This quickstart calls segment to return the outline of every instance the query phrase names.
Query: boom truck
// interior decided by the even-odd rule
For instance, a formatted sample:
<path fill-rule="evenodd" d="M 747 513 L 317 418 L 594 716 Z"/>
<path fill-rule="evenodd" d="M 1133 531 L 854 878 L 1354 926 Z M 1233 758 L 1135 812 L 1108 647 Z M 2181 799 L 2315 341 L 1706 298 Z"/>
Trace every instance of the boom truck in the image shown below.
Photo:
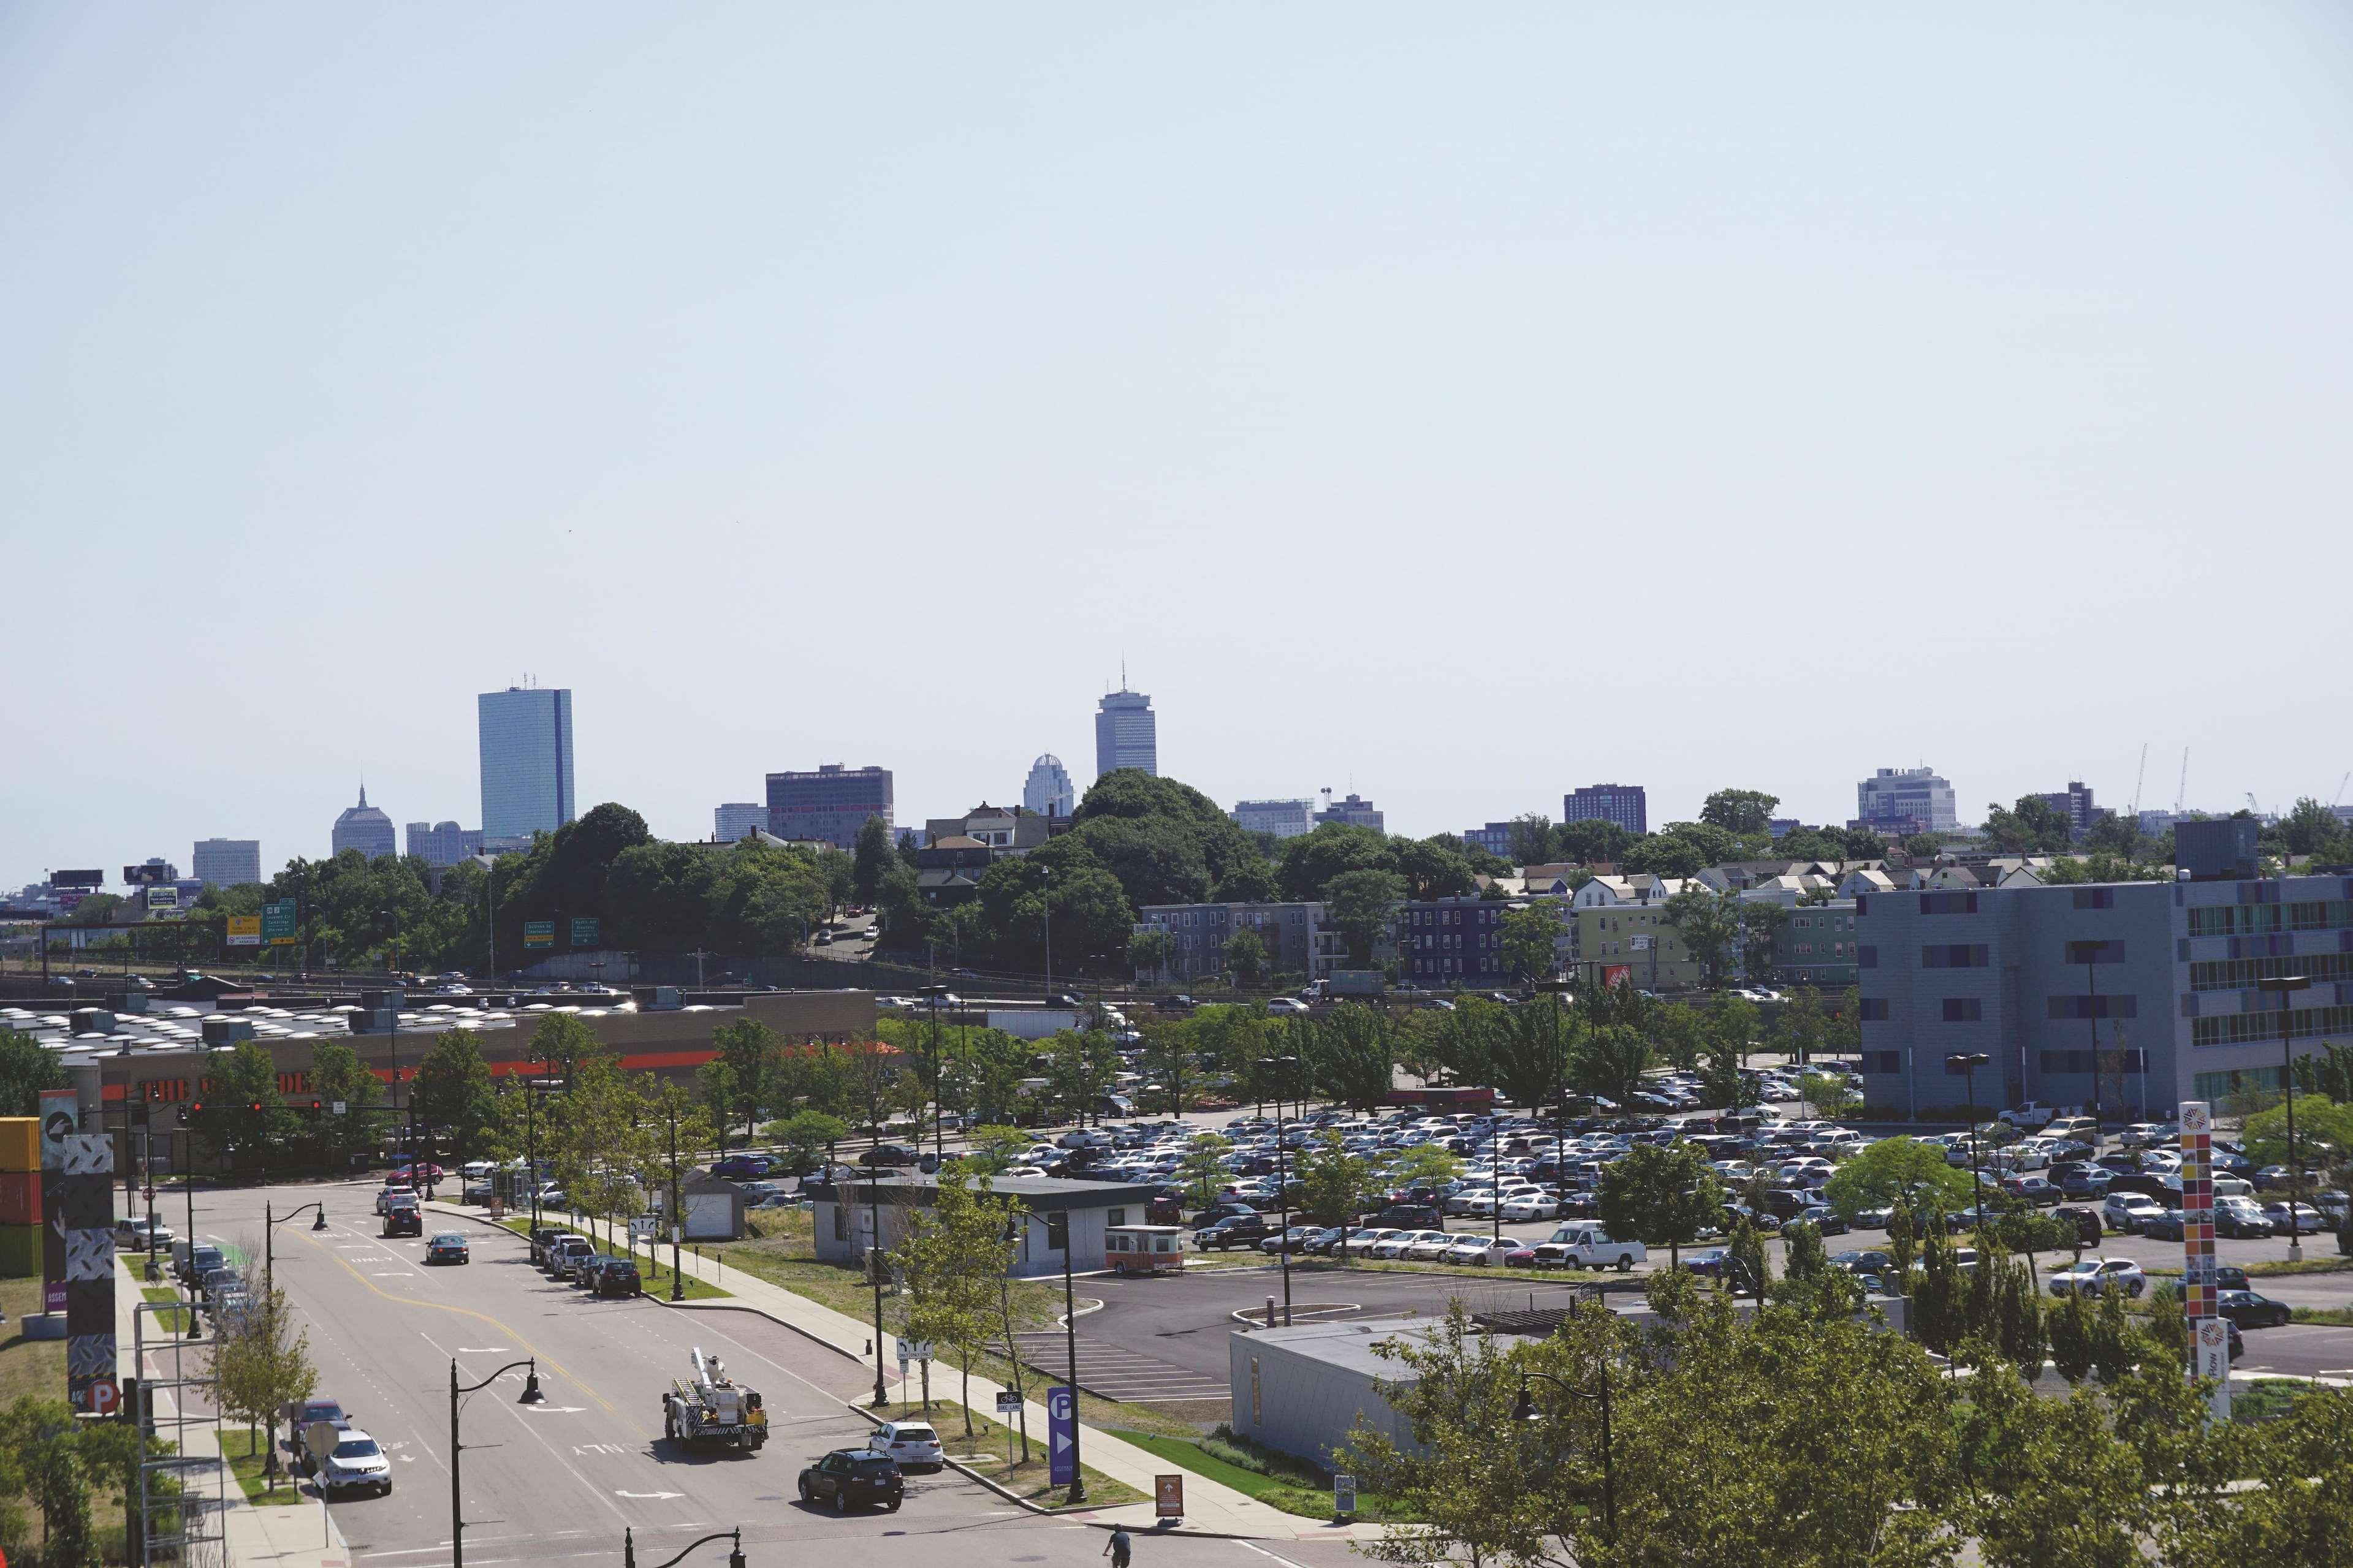
<path fill-rule="evenodd" d="M 687 1447 L 715 1444 L 755 1452 L 768 1437 L 766 1416 L 758 1392 L 729 1377 L 721 1360 L 696 1347 L 691 1352 L 693 1379 L 675 1381 L 663 1398 L 665 1433 L 672 1441 Z"/>

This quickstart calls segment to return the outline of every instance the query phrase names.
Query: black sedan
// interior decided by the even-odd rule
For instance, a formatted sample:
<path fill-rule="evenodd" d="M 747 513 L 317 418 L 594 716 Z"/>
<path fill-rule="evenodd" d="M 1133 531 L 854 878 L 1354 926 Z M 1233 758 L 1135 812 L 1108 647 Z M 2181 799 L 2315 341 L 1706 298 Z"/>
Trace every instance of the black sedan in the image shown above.
<path fill-rule="evenodd" d="M 1835 1209 L 1825 1205 L 1809 1206 L 1785 1224 L 1784 1231 L 1801 1226 L 1811 1228 L 1822 1236 L 1843 1236 L 1850 1232 L 1849 1223 Z"/>
<path fill-rule="evenodd" d="M 2218 1292 L 2218 1309 L 2221 1314 L 2242 1330 L 2287 1325 L 2291 1321 L 2291 1310 L 2287 1304 L 2248 1290 L 2225 1289 Z"/>
<path fill-rule="evenodd" d="M 1239 1247 L 1254 1247 L 1270 1236 L 1270 1228 L 1262 1218 L 1253 1215 L 1229 1216 L 1196 1232 L 1194 1238 L 1197 1247 L 1203 1250 L 1227 1250 Z"/>
<path fill-rule="evenodd" d="M 879 1507 L 896 1512 L 903 1500 L 904 1483 L 898 1465 L 889 1455 L 867 1448 L 833 1450 L 800 1472 L 797 1488 L 801 1502 L 809 1507 L 830 1506 L 838 1512 L 846 1513 L 853 1508 Z"/>

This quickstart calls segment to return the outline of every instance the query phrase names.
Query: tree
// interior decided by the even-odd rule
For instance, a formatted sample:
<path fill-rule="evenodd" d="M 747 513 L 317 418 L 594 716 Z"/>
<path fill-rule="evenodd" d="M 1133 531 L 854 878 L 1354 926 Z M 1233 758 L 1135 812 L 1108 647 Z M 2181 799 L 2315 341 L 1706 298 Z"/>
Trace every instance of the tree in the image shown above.
<path fill-rule="evenodd" d="M 1508 826 L 1510 839 L 1508 854 L 1513 862 L 1522 867 L 1548 863 L 1553 860 L 1556 844 L 1552 823 L 1548 817 L 1540 814 L 1526 814 L 1512 819 Z"/>
<path fill-rule="evenodd" d="M 1637 1029 L 1622 1025 L 1613 1025 L 1588 1031 L 1575 1055 L 1573 1071 L 1577 1088 L 1585 1092 L 1606 1097 L 1623 1106 L 1629 1103 L 1631 1095 L 1641 1089 L 1651 1061 L 1650 1045 Z"/>
<path fill-rule="evenodd" d="M 1155 896 L 1183 887 L 1204 886 L 1201 895 L 1229 901 L 1261 901 L 1273 896 L 1275 878 L 1257 843 L 1206 795 L 1172 778 L 1124 769 L 1096 780 L 1072 815 L 1071 838 L 1116 874 L 1126 900 L 1135 905 L 1194 900 Z"/>
<path fill-rule="evenodd" d="M 267 1047 L 255 1040 L 238 1042 L 224 1063 L 216 1056 L 211 1086 L 190 1121 L 191 1130 L 215 1155 L 234 1167 L 257 1163 L 274 1152 L 299 1131 L 299 1123 L 280 1095 L 275 1063 Z"/>
<path fill-rule="evenodd" d="M 849 1125 L 839 1118 L 818 1110 L 802 1110 L 769 1127 L 770 1134 L 788 1150 L 796 1173 L 806 1174 L 815 1164 L 821 1151 L 829 1161 L 837 1145 L 849 1135 Z M 981 1148 L 978 1133 L 975 1136 L 976 1152 Z M 980 1133 L 1005 1130 L 983 1128 Z"/>
<path fill-rule="evenodd" d="M 2012 808 L 1989 804 L 1983 832 L 1993 847 L 2005 854 L 2063 853 L 2071 846 L 2073 826 L 2068 816 L 2039 795 L 2021 795 Z"/>
<path fill-rule="evenodd" d="M 2353 1162 L 2353 1103 L 2337 1103 L 2327 1100 L 2299 1096 L 2295 1109 L 2295 1155 L 2306 1175 Z M 2243 1133 L 2247 1154 L 2259 1167 L 2290 1163 L 2286 1131 L 2286 1110 L 2284 1101 L 2247 1118 Z"/>
<path fill-rule="evenodd" d="M 1755 1003 L 1737 995 L 1726 995 L 1716 999 L 1709 1013 L 1710 1032 L 1715 1042 L 1727 1049 L 1744 1066 L 1761 1026 L 1761 1014 Z"/>
<path fill-rule="evenodd" d="M 1710 864 L 1710 858 L 1701 845 L 1689 837 L 1668 834 L 1649 835 L 1628 843 L 1616 859 L 1622 871 L 1649 873 L 1668 879 L 1688 879 Z"/>
<path fill-rule="evenodd" d="M 1903 1135 L 1873 1142 L 1840 1164 L 1824 1187 L 1824 1195 L 1833 1208 L 1849 1220 L 1866 1209 L 1893 1208 L 1909 1215 L 1927 1209 L 1940 1214 L 1970 1199 L 1972 1189 L 1969 1174 L 1949 1165 L 1943 1151 Z"/>
<path fill-rule="evenodd" d="M 609 1065 L 611 1053 L 593 1029 L 574 1015 L 553 1012 L 543 1015 L 533 1027 L 526 1058 L 529 1063 L 543 1064 L 566 1091 L 573 1089 L 585 1073 L 600 1065 Z"/>
<path fill-rule="evenodd" d="M 1726 788 L 1707 795 L 1699 816 L 1702 823 L 1744 837 L 1767 833 L 1779 797 L 1759 791 Z"/>
<path fill-rule="evenodd" d="M 410 1090 L 410 1101 L 420 1120 L 445 1134 L 451 1154 L 460 1162 L 475 1158 L 481 1151 L 485 1131 L 496 1120 L 494 1082 L 488 1064 L 471 1031 L 451 1029 L 437 1037 L 416 1073 Z"/>
<path fill-rule="evenodd" d="M 957 1350 L 966 1383 L 963 1397 L 966 1436 L 971 1436 L 969 1376 L 972 1356 L 987 1348 L 997 1302 L 998 1279 L 1010 1271 L 1016 1247 L 1013 1226 L 1020 1212 L 1017 1203 L 991 1195 L 985 1175 L 976 1189 L 961 1170 L 952 1167 L 942 1170 L 930 1205 L 909 1209 L 904 1238 L 890 1256 L 892 1268 L 904 1280 L 909 1303 L 904 1332 L 916 1340 L 948 1344 Z M 928 1365 L 924 1384 L 926 1409 L 929 1402 Z"/>
<path fill-rule="evenodd" d="M 1231 1141 L 1219 1134 L 1206 1132 L 1192 1137 L 1176 1172 L 1178 1180 L 1198 1206 L 1206 1208 L 1216 1200 L 1217 1194 L 1229 1180 L 1231 1173 L 1226 1162 L 1235 1147 Z"/>
<path fill-rule="evenodd" d="M 1375 944 L 1389 929 L 1397 906 L 1404 898 L 1406 889 L 1402 879 L 1388 870 L 1360 869 L 1342 873 L 1328 885 L 1324 894 L 1326 921 L 1346 941 L 1351 965 L 1360 968 L 1369 965 Z"/>
<path fill-rule="evenodd" d="M 765 1108 L 781 1057 L 781 1039 L 770 1026 L 754 1019 L 741 1018 L 720 1025 L 713 1032 L 712 1044 L 717 1055 L 700 1070 L 704 1094 L 723 1126 L 740 1121 L 748 1142 L 760 1112 Z"/>
<path fill-rule="evenodd" d="M 1348 1151 L 1340 1133 L 1327 1129 L 1315 1134 L 1297 1154 L 1295 1167 L 1302 1192 L 1301 1207 L 1307 1217 L 1321 1226 L 1338 1226 L 1356 1215 L 1375 1197 L 1377 1182 L 1371 1162 Z"/>
<path fill-rule="evenodd" d="M 1171 948 L 1169 932 L 1156 929 L 1136 931 L 1131 938 L 1128 952 L 1129 968 L 1140 980 L 1145 971 L 1150 971 L 1155 980 L 1167 960 Z"/>
<path fill-rule="evenodd" d="M 1744 972 L 1752 983 L 1769 982 L 1776 973 L 1776 943 L 1778 931 L 1790 919 L 1789 912 L 1779 905 L 1757 900 L 1739 904 L 1740 949 Z"/>
<path fill-rule="evenodd" d="M 208 1373 L 215 1381 L 212 1402 L 224 1415 L 245 1420 L 249 1428 L 266 1426 L 274 1449 L 276 1415 L 290 1402 L 308 1398 L 317 1385 L 317 1373 L 309 1358 L 307 1330 L 296 1330 L 285 1291 L 262 1281 L 248 1281 L 247 1303 L 241 1311 L 222 1315 L 208 1356 Z"/>
<path fill-rule="evenodd" d="M 0 1029 L 0 1116 L 19 1117 L 37 1116 L 40 1090 L 68 1088 L 69 1076 L 57 1053 L 39 1044 L 32 1036 L 11 1029 Z"/>
<path fill-rule="evenodd" d="M 1688 1072 L 1695 1069 L 1711 1039 L 1707 1016 L 1695 1008 L 1680 1003 L 1666 1003 L 1651 1009 L 1643 1025 L 1655 1056 L 1678 1070 Z"/>
<path fill-rule="evenodd" d="M 1696 885 L 1668 898 L 1663 911 L 1667 922 L 1678 931 L 1689 953 L 1701 968 L 1704 984 L 1713 988 L 1725 984 L 1743 931 L 1738 900 Z"/>
<path fill-rule="evenodd" d="M 1380 1159 L 1376 1169 L 1380 1179 L 1401 1189 L 1436 1188 L 1461 1176 L 1465 1163 L 1456 1153 L 1433 1142 L 1408 1145 L 1401 1150 L 1391 1152 Z"/>
<path fill-rule="evenodd" d="M 1489 1049 L 1491 1081 L 1507 1102 L 1534 1109 L 1560 1093 L 1571 1077 L 1569 1019 L 1556 993 L 1489 1015 L 1493 1035 Z"/>
<path fill-rule="evenodd" d="M 1608 863 L 1623 864 L 1627 856 L 1638 842 L 1637 836 L 1617 824 L 1599 818 L 1591 818 L 1560 824 L 1554 832 L 1557 855 L 1564 860 L 1585 864 Z"/>
<path fill-rule="evenodd" d="M 1301 1055 L 1308 1083 L 1324 1097 L 1356 1110 L 1369 1110 L 1385 1104 L 1395 1081 L 1395 1061 L 1388 1031 L 1381 1016 L 1361 1003 L 1347 1003 L 1319 1022 L 1294 1017 L 1293 1023 L 1302 1039 Z"/>
<path fill-rule="evenodd" d="M 1745 1215 L 1735 1220 L 1727 1236 L 1729 1256 L 1725 1279 L 1736 1290 L 1745 1289 L 1761 1300 L 1767 1298 L 1771 1283 L 1769 1266 L 1761 1232 Z"/>
<path fill-rule="evenodd" d="M 852 854 L 852 884 L 857 902 L 871 906 L 879 900 L 884 879 L 896 863 L 891 829 L 879 815 L 869 816 L 854 837 Z"/>
<path fill-rule="evenodd" d="M 1114 1087 L 1123 1065 L 1109 1035 L 1100 1027 L 1059 1031 L 1043 1043 L 1042 1062 L 1052 1093 L 1081 1124 L 1094 1111 L 1098 1101 Z"/>
<path fill-rule="evenodd" d="M 1284 840 L 1275 871 L 1282 896 L 1293 900 L 1329 900 L 1329 889 L 1339 878 L 1350 872 L 1364 870 L 1393 872 L 1393 860 L 1387 837 L 1377 830 L 1348 824 L 1324 823 L 1309 833 Z"/>
<path fill-rule="evenodd" d="M 1664 1246 L 1670 1248 L 1671 1267 L 1680 1267 L 1679 1250 L 1719 1217 L 1722 1192 L 1705 1156 L 1695 1145 L 1680 1141 L 1671 1145 L 1641 1144 L 1603 1168 L 1599 1194 L 1599 1215 L 1611 1236 L 1639 1239 L 1648 1247 Z"/>
<path fill-rule="evenodd" d="M 1550 977 L 1557 965 L 1557 941 L 1561 931 L 1560 913 L 1552 902 L 1545 901 L 1505 911 L 1499 923 L 1500 954 L 1505 970 L 1525 986 Z"/>
<path fill-rule="evenodd" d="M 320 1042 L 313 1047 L 312 1092 L 322 1103 L 318 1123 L 323 1152 L 338 1167 L 348 1168 L 353 1156 L 367 1153 L 375 1142 L 367 1113 L 383 1095 L 384 1084 L 364 1065 L 351 1047 L 332 1040 Z M 424 1075 L 420 1068 L 418 1083 L 411 1089 L 413 1095 L 422 1089 Z M 344 1108 L 340 1115 L 334 1108 L 340 1103 Z"/>
<path fill-rule="evenodd" d="M 1799 1076 L 1799 1086 L 1801 1102 L 1810 1107 L 1815 1115 L 1833 1121 L 1848 1114 L 1861 1103 L 1861 1096 L 1854 1092 L 1845 1077 L 1810 1071 Z"/>
<path fill-rule="evenodd" d="M 1224 946 L 1224 962 L 1238 984 L 1246 986 L 1257 984 L 1263 974 L 1269 958 L 1263 940 L 1253 931 L 1243 928 L 1229 937 Z"/>
<path fill-rule="evenodd" d="M 1391 868 L 1405 881 L 1409 898 L 1422 900 L 1467 896 L 1477 889 L 1476 877 L 1470 863 L 1461 852 L 1440 838 L 1414 839 L 1399 837 L 1390 840 Z"/>

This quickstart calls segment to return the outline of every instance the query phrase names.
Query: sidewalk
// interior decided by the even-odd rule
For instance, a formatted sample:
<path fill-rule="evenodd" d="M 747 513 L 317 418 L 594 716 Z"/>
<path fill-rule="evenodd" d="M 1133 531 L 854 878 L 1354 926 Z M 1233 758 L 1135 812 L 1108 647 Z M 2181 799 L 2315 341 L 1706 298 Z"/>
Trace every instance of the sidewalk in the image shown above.
<path fill-rule="evenodd" d="M 873 1328 L 739 1269 L 726 1270 L 712 1260 L 688 1255 L 681 1258 L 685 1273 L 729 1290 L 733 1300 L 681 1302 L 672 1310 L 754 1310 L 861 1364 L 868 1364 Z M 1364 1524 L 1342 1526 L 1288 1513 L 1193 1471 L 1182 1471 L 1187 1515 L 1173 1532 L 1273 1540 L 1376 1540 L 1381 1528 Z M 1152 1498 L 1156 1476 L 1170 1472 L 1167 1462 L 1091 1425 L 1082 1424 L 1081 1447 L 1083 1464 Z M 1171 1533 L 1155 1518 L 1155 1505 L 1148 1501 L 1110 1508 L 1062 1510 L 1055 1516 L 1105 1527 L 1119 1523 L 1135 1533 Z M 481 1209 L 436 1202 L 427 1207 L 498 1229 L 522 1246 L 523 1239 L 491 1220 Z M 971 1379 L 973 1408 L 990 1413 L 1003 1386 L 977 1375 Z M 1043 1404 L 1029 1399 L 1026 1415 L 1033 1434 L 1048 1430 Z M 885 1336 L 881 1352 L 886 1364 L 895 1361 L 896 1336 Z"/>
<path fill-rule="evenodd" d="M 315 1503 L 259 1507 L 248 1501 L 224 1460 L 217 1485 L 225 1507 L 220 1524 L 227 1562 L 238 1568 L 351 1568 L 352 1555 L 329 1510 Z M 118 1254 L 119 1279 L 116 1290 L 118 1355 L 127 1373 L 134 1352 L 133 1304 L 143 1300 L 139 1268 L 144 1255 Z M 217 1421 L 174 1426 L 158 1423 L 158 1436 L 180 1442 L 185 1456 L 217 1458 L 221 1453 Z M 172 1357 L 156 1355 L 156 1347 L 177 1338 L 164 1332 L 156 1315 L 149 1313 L 144 1325 L 150 1365 L 134 1369 L 141 1380 L 172 1374 Z M 189 1490 L 208 1501 L 216 1488 L 213 1477 L 200 1472 L 189 1479 Z M 202 1350 L 194 1346 L 184 1355 L 184 1376 L 202 1376 Z M 174 1396 L 174 1391 L 157 1391 L 158 1405 Z"/>

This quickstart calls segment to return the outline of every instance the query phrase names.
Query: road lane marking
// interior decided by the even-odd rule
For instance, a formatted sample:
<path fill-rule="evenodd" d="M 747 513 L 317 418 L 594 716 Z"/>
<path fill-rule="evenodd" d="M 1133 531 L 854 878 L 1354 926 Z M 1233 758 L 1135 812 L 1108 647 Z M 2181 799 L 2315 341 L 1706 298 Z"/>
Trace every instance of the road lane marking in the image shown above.
<path fill-rule="evenodd" d="M 457 1350 L 456 1354 L 480 1354 L 511 1353 L 510 1347 L 497 1346 L 473 1348 L 460 1347 Z"/>
<path fill-rule="evenodd" d="M 628 1499 L 655 1500 L 675 1499 L 684 1497 L 683 1493 L 670 1491 L 659 1491 L 652 1493 L 639 1493 L 624 1490 L 616 1490 L 615 1496 Z"/>

